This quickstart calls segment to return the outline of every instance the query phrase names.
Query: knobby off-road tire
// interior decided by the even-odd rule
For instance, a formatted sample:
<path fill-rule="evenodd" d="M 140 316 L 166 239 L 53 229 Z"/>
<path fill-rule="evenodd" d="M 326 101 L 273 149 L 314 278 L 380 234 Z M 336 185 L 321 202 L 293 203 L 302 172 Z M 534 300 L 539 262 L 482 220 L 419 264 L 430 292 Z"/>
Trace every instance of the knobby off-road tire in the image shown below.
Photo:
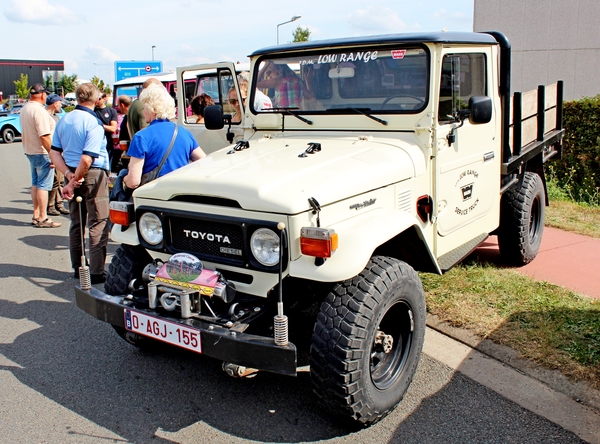
<path fill-rule="evenodd" d="M 373 424 L 387 415 L 401 401 L 413 378 L 422 350 L 426 325 L 426 311 L 424 294 L 421 282 L 417 274 L 408 264 L 392 258 L 375 256 L 358 276 L 335 286 L 322 304 L 313 333 L 311 349 L 311 376 L 314 392 L 325 407 L 335 415 L 367 425 Z"/>
<path fill-rule="evenodd" d="M 121 244 L 112 259 L 108 269 L 107 277 L 104 287 L 105 294 L 114 295 L 124 295 L 129 292 L 128 287 L 129 283 L 135 278 L 141 279 L 143 268 L 153 260 L 141 246 L 132 246 Z M 117 326 L 112 326 L 119 335 L 119 336 L 129 343 L 138 347 L 146 349 L 155 347 L 158 343 L 150 338 L 146 338 L 142 336 L 133 334 L 122 328 Z"/>
<path fill-rule="evenodd" d="M 545 194 L 543 182 L 539 175 L 531 172 L 526 172 L 521 186 L 516 186 L 505 192 L 502 197 L 500 226 L 498 232 L 498 242 L 501 256 L 506 263 L 517 266 L 523 266 L 534 260 L 539 251 L 543 234 L 545 210 Z"/>

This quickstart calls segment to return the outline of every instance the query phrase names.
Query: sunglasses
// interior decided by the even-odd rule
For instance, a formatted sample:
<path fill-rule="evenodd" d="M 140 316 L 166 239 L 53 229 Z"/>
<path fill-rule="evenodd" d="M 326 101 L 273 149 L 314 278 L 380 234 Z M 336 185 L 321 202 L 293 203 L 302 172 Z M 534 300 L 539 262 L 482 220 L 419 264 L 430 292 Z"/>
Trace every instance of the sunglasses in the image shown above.
<path fill-rule="evenodd" d="M 229 101 L 232 105 L 235 105 L 239 103 L 239 100 L 238 99 L 230 98 Z M 246 101 L 246 98 L 242 98 L 242 100 Z"/>

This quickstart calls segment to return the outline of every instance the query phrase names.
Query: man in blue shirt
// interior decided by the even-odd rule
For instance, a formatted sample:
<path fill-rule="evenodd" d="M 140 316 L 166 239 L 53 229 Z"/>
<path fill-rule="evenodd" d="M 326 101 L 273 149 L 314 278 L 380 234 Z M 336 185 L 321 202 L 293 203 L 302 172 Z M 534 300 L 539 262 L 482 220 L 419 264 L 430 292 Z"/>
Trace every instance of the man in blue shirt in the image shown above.
<path fill-rule="evenodd" d="M 51 158 L 56 168 L 63 172 L 68 182 L 63 188 L 63 198 L 71 199 L 69 204 L 71 223 L 69 234 L 71 263 L 77 278 L 81 264 L 81 232 L 85 233 L 86 221 L 89 228 L 89 261 L 92 284 L 105 282 L 104 266 L 106 258 L 109 228 L 108 172 L 109 162 L 104 129 L 93 111 L 100 92 L 95 85 L 88 83 L 79 86 L 75 92 L 78 104 L 75 109 L 60 120 L 57 125 L 52 142 Z M 82 196 L 84 204 L 80 206 L 73 197 Z M 83 225 L 80 224 L 80 208 Z"/>

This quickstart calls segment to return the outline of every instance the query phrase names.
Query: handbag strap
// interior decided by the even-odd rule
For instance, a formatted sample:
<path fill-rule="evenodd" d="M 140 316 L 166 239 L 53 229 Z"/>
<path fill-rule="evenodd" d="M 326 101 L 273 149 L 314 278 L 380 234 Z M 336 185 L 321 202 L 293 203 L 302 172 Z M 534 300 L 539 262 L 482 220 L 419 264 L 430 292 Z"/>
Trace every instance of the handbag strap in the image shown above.
<path fill-rule="evenodd" d="M 178 126 L 176 123 L 175 126 L 172 138 L 169 146 L 166 152 L 157 168 L 158 170 L 158 174 L 160 174 L 160 172 L 170 153 L 174 145 L 178 132 Z"/>

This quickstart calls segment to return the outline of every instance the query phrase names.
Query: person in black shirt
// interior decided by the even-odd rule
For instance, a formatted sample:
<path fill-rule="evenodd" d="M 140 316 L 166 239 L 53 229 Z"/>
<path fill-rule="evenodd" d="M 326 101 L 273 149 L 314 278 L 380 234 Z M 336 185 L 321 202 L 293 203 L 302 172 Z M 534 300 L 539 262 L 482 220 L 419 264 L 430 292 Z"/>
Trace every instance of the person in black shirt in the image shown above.
<path fill-rule="evenodd" d="M 113 153 L 113 140 L 112 136 L 118 127 L 118 118 L 117 111 L 110 107 L 106 106 L 106 94 L 102 92 L 96 103 L 94 111 L 96 115 L 101 122 L 105 132 L 106 142 L 107 140 L 106 148 L 110 159 L 112 159 Z"/>

